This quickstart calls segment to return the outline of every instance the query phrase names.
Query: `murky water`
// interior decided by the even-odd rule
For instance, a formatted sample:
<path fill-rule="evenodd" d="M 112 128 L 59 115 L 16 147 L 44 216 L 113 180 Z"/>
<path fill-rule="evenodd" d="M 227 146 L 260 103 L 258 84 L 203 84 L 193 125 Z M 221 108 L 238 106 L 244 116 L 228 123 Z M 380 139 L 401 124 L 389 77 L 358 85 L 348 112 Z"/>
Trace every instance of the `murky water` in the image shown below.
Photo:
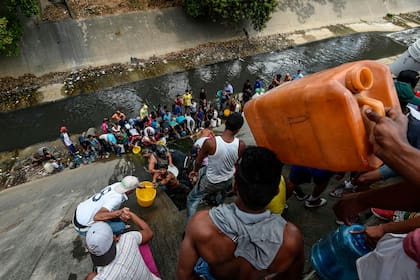
<path fill-rule="evenodd" d="M 40 142 L 52 140 L 58 137 L 59 126 L 66 125 L 71 133 L 80 133 L 90 127 L 99 126 L 103 117 L 109 117 L 117 109 L 122 110 L 129 117 L 136 117 L 143 102 L 150 104 L 163 104 L 170 105 L 177 94 L 182 94 L 186 88 L 192 89 L 194 96 L 198 98 L 199 88 L 204 87 L 208 92 L 208 99 L 215 98 L 216 91 L 223 87 L 226 80 L 230 81 L 234 87 L 236 92 L 240 92 L 246 79 L 250 79 L 252 83 L 259 76 L 267 87 L 273 76 L 278 73 L 283 74 L 287 71 L 293 74 L 300 68 L 307 74 L 312 73 L 347 62 L 364 59 L 376 59 L 396 55 L 405 51 L 406 46 L 393 40 L 410 42 L 410 38 L 416 38 L 420 33 L 418 28 L 414 33 L 400 34 L 392 39 L 384 33 L 364 33 L 335 38 L 308 44 L 286 50 L 273 52 L 222 63 L 215 64 L 184 72 L 174 73 L 88 94 L 84 94 L 59 101 L 16 111 L 0 115 L 0 126 L 4 129 L 0 139 L 0 151 L 12 150 Z"/>

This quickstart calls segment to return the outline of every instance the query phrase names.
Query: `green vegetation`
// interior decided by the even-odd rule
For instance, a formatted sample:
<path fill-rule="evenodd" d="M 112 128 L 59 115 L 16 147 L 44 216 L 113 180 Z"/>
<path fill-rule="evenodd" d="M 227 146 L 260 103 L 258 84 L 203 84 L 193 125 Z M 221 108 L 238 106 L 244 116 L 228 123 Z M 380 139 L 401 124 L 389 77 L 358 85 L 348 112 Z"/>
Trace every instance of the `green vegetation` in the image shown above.
<path fill-rule="evenodd" d="M 265 27 L 266 23 L 270 18 L 271 13 L 275 10 L 280 0 L 249 0 L 245 1 L 239 0 L 184 0 L 184 9 L 188 15 L 196 18 L 201 17 L 218 20 L 220 19 L 229 21 L 234 23 L 238 23 L 243 20 L 250 20 L 255 30 L 261 30 Z"/>
<path fill-rule="evenodd" d="M 23 33 L 23 28 L 21 24 L 18 19 L 18 11 L 20 10 L 24 15 L 28 17 L 35 14 L 39 13 L 38 0 L 6 0 L 5 2 L 6 10 L 5 15 L 0 16 L 0 55 L 4 55 L 11 56 L 18 54 L 18 45 L 20 40 Z"/>

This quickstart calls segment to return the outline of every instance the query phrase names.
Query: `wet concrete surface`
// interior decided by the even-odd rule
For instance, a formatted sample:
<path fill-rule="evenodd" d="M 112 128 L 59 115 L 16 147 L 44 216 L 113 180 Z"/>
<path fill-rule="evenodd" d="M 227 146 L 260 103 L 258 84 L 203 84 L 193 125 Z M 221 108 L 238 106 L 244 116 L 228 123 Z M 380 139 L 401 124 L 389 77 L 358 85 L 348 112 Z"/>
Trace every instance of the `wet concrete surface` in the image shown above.
<path fill-rule="evenodd" d="M 82 240 L 68 222 L 71 218 L 77 204 L 110 183 L 120 180 L 124 175 L 131 174 L 138 176 L 142 180 L 150 180 L 150 175 L 144 169 L 144 158 L 131 154 L 109 162 L 100 162 L 70 170 L 0 192 L 0 251 L 1 249 L 0 261 L 3 265 L 0 275 L 0 279 L 83 279 L 92 269 L 92 263 L 84 249 Z M 185 226 L 185 210 L 179 211 L 163 191 L 159 191 L 153 207 L 143 208 L 138 205 L 134 194 L 130 195 L 129 200 L 125 205 L 129 207 L 149 224 L 156 233 L 150 245 L 158 267 L 164 279 L 175 279 L 175 270 L 179 246 Z M 332 180 L 330 186 L 323 195 L 328 201 L 326 206 L 316 209 L 306 209 L 301 202 L 292 197 L 288 202 L 289 207 L 283 216 L 298 226 L 303 234 L 305 242 L 305 273 L 310 271 L 310 248 L 317 240 L 328 235 L 336 226 L 332 206 L 338 200 L 328 196 L 328 191 L 339 182 Z M 246 124 L 238 136 L 249 145 L 256 144 Z M 306 193 L 310 193 L 312 186 L 307 184 L 302 187 Z M 283 175 L 288 176 L 288 166 L 284 166 Z"/>

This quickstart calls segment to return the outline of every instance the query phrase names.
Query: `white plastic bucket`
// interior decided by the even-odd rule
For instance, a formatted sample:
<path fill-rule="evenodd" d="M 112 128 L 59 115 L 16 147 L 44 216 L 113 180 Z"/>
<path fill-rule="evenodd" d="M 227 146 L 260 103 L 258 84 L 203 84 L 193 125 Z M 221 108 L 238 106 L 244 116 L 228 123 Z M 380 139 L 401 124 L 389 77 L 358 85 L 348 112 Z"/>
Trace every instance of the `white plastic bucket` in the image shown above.
<path fill-rule="evenodd" d="M 407 70 L 420 71 L 420 39 L 419 39 L 414 43 L 394 62 L 390 65 L 391 72 L 396 76 L 403 70 Z"/>
<path fill-rule="evenodd" d="M 217 120 L 213 119 L 211 119 L 210 122 L 210 126 L 213 128 L 217 127 Z"/>

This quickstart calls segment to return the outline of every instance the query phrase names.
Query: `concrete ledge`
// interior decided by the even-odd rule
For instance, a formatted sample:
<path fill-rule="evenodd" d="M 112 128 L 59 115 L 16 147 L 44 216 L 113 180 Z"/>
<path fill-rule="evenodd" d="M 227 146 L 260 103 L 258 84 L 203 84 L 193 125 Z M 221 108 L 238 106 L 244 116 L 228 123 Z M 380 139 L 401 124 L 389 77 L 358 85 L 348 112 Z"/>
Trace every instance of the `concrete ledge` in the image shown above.
<path fill-rule="evenodd" d="M 263 36 L 288 33 L 298 30 L 311 30 L 325 26 L 341 24 L 356 24 L 362 21 L 366 22 L 379 21 L 388 13 L 398 13 L 414 11 L 418 10 L 418 0 L 412 0 L 376 0 L 368 1 L 364 0 L 342 1 L 330 0 L 323 4 L 307 0 L 298 1 L 287 0 L 279 7 L 279 11 L 275 12 L 264 30 L 259 33 L 252 31 L 249 26 L 227 26 L 212 22 L 208 23 L 198 22 L 186 16 L 181 8 L 172 8 L 154 11 L 127 14 L 79 20 L 65 20 L 58 22 L 39 22 L 35 19 L 28 20 L 25 25 L 25 32 L 21 45 L 21 51 L 19 57 L 0 57 L 0 77 L 9 76 L 17 77 L 29 72 L 38 76 L 52 72 L 67 71 L 87 66 L 96 66 L 117 63 L 129 62 L 130 56 L 146 59 L 154 55 L 157 56 L 190 48 L 209 42 L 225 41 L 245 36 L 242 28 L 246 28 L 251 36 Z M 389 25 L 390 31 L 395 30 L 395 26 Z M 379 28 L 385 28 L 383 23 Z"/>

